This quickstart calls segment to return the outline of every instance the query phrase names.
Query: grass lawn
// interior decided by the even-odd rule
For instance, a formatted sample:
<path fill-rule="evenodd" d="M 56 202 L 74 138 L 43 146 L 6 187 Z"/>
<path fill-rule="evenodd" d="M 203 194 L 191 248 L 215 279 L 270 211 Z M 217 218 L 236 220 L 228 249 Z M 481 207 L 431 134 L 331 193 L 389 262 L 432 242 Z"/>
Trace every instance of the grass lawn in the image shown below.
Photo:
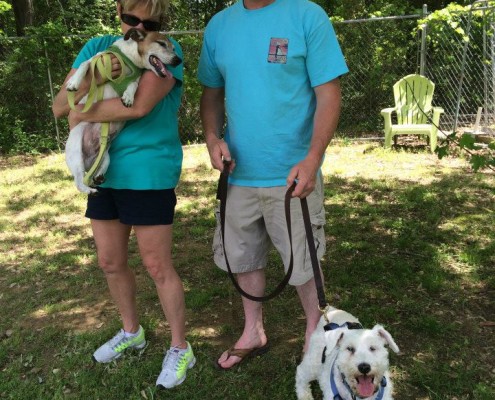
<path fill-rule="evenodd" d="M 142 267 L 134 238 L 131 242 L 130 261 L 138 279 L 138 306 L 150 344 L 143 353 L 131 353 L 110 365 L 94 365 L 90 354 L 121 327 L 102 274 L 96 264 L 95 248 L 88 222 L 83 216 L 86 198 L 76 191 L 61 155 L 0 158 L 0 399 L 295 399 L 294 376 L 303 343 L 304 317 L 295 290 L 291 287 L 265 306 L 266 329 L 273 346 L 266 356 L 249 361 L 234 372 L 221 373 L 212 367 L 216 357 L 235 342 L 242 329 L 241 303 L 227 276 L 214 266 L 211 253 L 217 172 L 212 170 L 203 146 L 186 147 L 183 174 L 177 191 L 178 203 L 174 233 L 174 261 L 186 289 L 188 336 L 198 360 L 184 384 L 170 391 L 156 391 L 154 385 L 169 338 L 169 328 L 163 317 L 153 283 Z M 441 160 L 422 150 L 384 151 L 378 144 L 335 142 L 329 149 L 324 163 L 327 253 L 323 263 L 327 297 L 331 304 L 355 314 L 367 328 L 381 322 L 390 332 L 401 349 L 401 355 L 390 355 L 397 400 L 421 399 L 490 400 L 495 399 L 495 213 L 495 174 L 470 172 L 467 163 L 455 157 Z M 269 290 L 277 284 L 283 274 L 277 254 L 271 255 L 268 271 Z M 313 386 L 317 399 L 322 399 L 317 385 Z"/>

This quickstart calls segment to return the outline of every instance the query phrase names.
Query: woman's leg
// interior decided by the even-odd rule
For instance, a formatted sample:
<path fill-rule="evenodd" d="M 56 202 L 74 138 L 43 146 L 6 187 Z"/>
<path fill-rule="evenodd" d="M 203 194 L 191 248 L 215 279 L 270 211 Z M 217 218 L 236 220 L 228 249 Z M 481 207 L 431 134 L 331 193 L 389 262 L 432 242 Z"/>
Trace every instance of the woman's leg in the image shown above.
<path fill-rule="evenodd" d="M 139 328 L 139 323 L 136 308 L 136 290 L 135 277 L 133 271 L 129 268 L 127 263 L 128 257 L 128 243 L 131 227 L 123 224 L 116 220 L 99 220 L 91 219 L 91 224 L 97 249 L 98 263 L 105 275 L 110 292 L 113 299 L 117 306 L 122 319 L 124 330 L 131 333 L 137 332 Z"/>
<path fill-rule="evenodd" d="M 185 308 L 184 291 L 182 283 L 178 275 L 173 266 L 171 253 L 172 233 L 172 225 L 154 225 L 150 226 L 134 226 L 134 230 L 136 235 L 143 263 L 154 281 L 163 311 L 171 329 L 171 346 L 174 347 L 186 348 L 185 333 Z"/>

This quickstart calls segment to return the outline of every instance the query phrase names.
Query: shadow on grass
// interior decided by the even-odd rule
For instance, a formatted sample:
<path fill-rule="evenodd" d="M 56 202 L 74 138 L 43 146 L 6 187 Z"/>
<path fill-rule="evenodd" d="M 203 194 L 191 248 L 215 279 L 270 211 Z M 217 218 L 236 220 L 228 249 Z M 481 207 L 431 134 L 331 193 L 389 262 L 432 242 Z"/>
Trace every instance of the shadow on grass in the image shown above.
<path fill-rule="evenodd" d="M 426 185 L 405 181 L 398 182 L 330 177 L 325 184 L 327 220 L 327 253 L 322 263 L 328 300 L 331 304 L 356 314 L 366 327 L 381 322 L 391 332 L 402 351 L 402 356 L 392 356 L 397 399 L 441 399 L 460 398 L 488 399 L 494 393 L 492 363 L 489 359 L 495 345 L 493 329 L 483 323 L 492 320 L 495 301 L 493 226 L 493 185 L 473 176 L 452 173 Z M 63 236 L 63 246 L 46 249 L 41 239 L 23 242 L 15 235 L 1 239 L 0 247 L 13 253 L 7 258 L 0 281 L 3 316 L 0 336 L 8 329 L 14 333 L 0 340 L 0 368 L 11 382 L 23 383 L 40 396 L 68 387 L 76 397 L 97 395 L 112 398 L 112 388 L 129 373 L 128 360 L 122 361 L 122 367 L 110 367 L 111 375 L 83 361 L 98 343 L 119 327 L 116 310 L 109 298 L 103 276 L 96 265 L 95 247 L 85 225 L 76 224 Z M 269 356 L 248 364 L 236 374 L 219 374 L 212 368 L 212 360 L 235 341 L 242 330 L 241 302 L 226 275 L 214 267 L 211 254 L 211 242 L 215 225 L 214 215 L 216 183 L 207 178 L 194 176 L 193 171 L 182 180 L 177 192 L 179 201 L 174 226 L 174 264 L 185 284 L 189 338 L 197 350 L 198 366 L 189 373 L 196 383 L 205 383 L 204 399 L 229 399 L 230 388 L 235 385 L 237 398 L 264 399 L 267 391 L 272 399 L 293 398 L 294 373 L 303 343 L 304 319 L 294 288 L 289 287 L 278 297 L 265 305 L 266 330 L 274 345 Z M 154 383 L 151 377 L 159 366 L 165 338 L 169 338 L 169 329 L 163 318 L 153 283 L 142 267 L 135 241 L 131 239 L 130 262 L 137 274 L 139 308 L 143 324 L 150 333 L 151 343 L 144 358 L 142 372 L 132 372 L 136 383 L 126 388 L 126 393 L 137 398 Z M 30 224 L 44 224 L 58 213 L 73 213 L 78 221 L 80 209 L 75 210 L 62 201 L 52 201 L 50 212 L 27 218 L 18 229 L 27 229 Z M 278 256 L 272 253 L 267 271 L 268 290 L 273 289 L 283 275 Z M 20 191 L 7 208 L 11 213 L 34 206 L 39 199 L 23 198 Z M 197 398 L 198 390 L 186 384 L 174 398 Z M 85 377 L 70 386 L 60 382 L 71 378 L 70 364 Z M 70 221 L 51 225 L 42 225 L 45 230 L 59 232 L 70 228 Z M 63 366 L 59 375 L 51 374 L 53 361 Z M 97 392 L 90 379 L 107 382 Z M 57 342 L 65 351 L 53 351 L 49 341 Z M 39 376 L 46 382 L 42 390 L 38 386 Z M 34 354 L 34 359 L 26 361 L 25 354 Z M 215 380 L 215 391 L 211 390 L 210 380 Z M 8 389 L 0 387 L 0 394 Z"/>

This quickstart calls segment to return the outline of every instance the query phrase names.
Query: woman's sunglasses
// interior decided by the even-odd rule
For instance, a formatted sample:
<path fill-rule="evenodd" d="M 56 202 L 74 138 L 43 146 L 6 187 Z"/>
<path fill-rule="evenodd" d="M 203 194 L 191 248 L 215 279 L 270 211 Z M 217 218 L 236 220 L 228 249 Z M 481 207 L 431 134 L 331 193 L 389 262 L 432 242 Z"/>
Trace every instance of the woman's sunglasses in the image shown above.
<path fill-rule="evenodd" d="M 159 31 L 161 28 L 161 24 L 159 21 L 149 20 L 142 20 L 135 16 L 130 14 L 122 13 L 121 16 L 121 20 L 126 24 L 130 26 L 134 27 L 142 23 L 143 26 L 146 31 Z"/>

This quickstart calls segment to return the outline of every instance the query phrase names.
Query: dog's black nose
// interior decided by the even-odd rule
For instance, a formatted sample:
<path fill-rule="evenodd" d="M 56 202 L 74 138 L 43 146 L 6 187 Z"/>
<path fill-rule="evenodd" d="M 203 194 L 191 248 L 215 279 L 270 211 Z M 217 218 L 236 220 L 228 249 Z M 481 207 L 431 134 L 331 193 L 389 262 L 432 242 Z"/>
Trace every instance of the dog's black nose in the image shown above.
<path fill-rule="evenodd" d="M 362 363 L 358 365 L 358 369 L 362 374 L 366 374 L 370 372 L 371 368 L 369 364 L 365 363 Z"/>

